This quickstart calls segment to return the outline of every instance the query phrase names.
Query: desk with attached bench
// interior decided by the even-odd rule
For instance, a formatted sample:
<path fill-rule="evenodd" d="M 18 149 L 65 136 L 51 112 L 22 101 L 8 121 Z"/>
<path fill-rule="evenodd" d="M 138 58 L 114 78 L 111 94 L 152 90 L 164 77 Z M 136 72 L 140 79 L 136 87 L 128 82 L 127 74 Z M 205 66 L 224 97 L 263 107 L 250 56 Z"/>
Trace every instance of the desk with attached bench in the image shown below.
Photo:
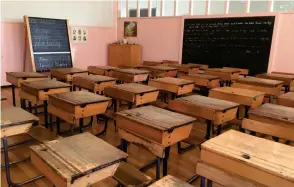
<path fill-rule="evenodd" d="M 40 74 L 42 73 L 30 72 L 6 72 L 6 81 L 12 84 L 12 92 L 13 106 L 16 106 L 15 99 L 15 87 L 20 87 L 22 82 L 27 81 L 32 81 L 45 80 L 49 78 L 48 75 Z"/>
<path fill-rule="evenodd" d="M 117 113 L 116 119 L 119 127 L 119 135 L 121 139 L 121 146 L 123 151 L 127 152 L 127 142 L 142 146 L 148 150 L 156 156 L 156 160 L 149 164 L 140 168 L 142 170 L 148 168 L 156 163 L 156 181 L 160 178 L 161 174 L 160 165 L 163 158 L 163 170 L 162 172 L 163 176 L 167 176 L 167 166 L 169 154 L 170 146 L 189 137 L 193 124 L 196 119 L 185 115 L 173 112 L 152 106 L 145 106 L 129 110 L 125 110 Z"/>
<path fill-rule="evenodd" d="M 25 102 L 27 99 L 29 106 L 29 111 L 32 112 L 32 105 L 34 105 L 35 113 L 36 116 L 37 114 L 37 106 L 42 103 L 44 104 L 44 115 L 45 127 L 48 128 L 48 118 L 47 120 L 48 114 L 47 116 L 48 95 L 52 94 L 68 92 L 70 91 L 71 85 L 59 81 L 53 80 L 40 80 L 42 81 L 25 82 L 21 83 L 21 89 L 19 93 L 22 105 L 22 108 L 26 108 L 25 106 Z"/>
<path fill-rule="evenodd" d="M 173 67 L 178 69 L 178 78 L 179 76 L 180 75 L 184 75 L 198 73 L 199 71 L 200 66 L 199 65 L 191 64 L 168 64 L 168 67 Z"/>
<path fill-rule="evenodd" d="M 136 67 L 139 69 L 143 69 L 148 71 L 150 72 L 150 76 L 153 78 L 166 77 L 176 77 L 178 72 L 178 68 L 165 66 L 140 66 Z"/>
<path fill-rule="evenodd" d="M 205 187 L 205 178 L 207 178 L 207 186 L 212 187 L 212 182 L 215 182 L 223 186 L 232 187 L 242 187 L 246 186 L 251 187 L 292 187 L 294 184 L 294 163 L 293 161 L 294 149 L 290 146 L 268 140 L 255 137 L 247 134 L 232 130 L 231 130 L 207 141 L 201 145 L 200 161 L 197 165 L 196 173 L 202 176 L 201 181 L 201 187 Z"/>
<path fill-rule="evenodd" d="M 88 75 L 88 72 L 89 71 L 76 68 L 61 68 L 57 69 L 52 69 L 50 70 L 51 78 L 55 78 L 60 81 L 64 82 L 69 83 L 71 84 L 73 77 L 77 76 L 81 76 Z"/>
<path fill-rule="evenodd" d="M 233 81 L 239 78 L 240 72 L 240 70 L 227 69 L 219 68 L 210 68 L 206 70 L 205 69 L 205 74 L 216 76 L 220 77 L 221 81 L 221 86 L 225 86 L 224 85 L 225 82 L 227 86 L 230 86 L 232 82 Z"/>
<path fill-rule="evenodd" d="M 278 97 L 277 104 L 286 106 L 294 108 L 294 92 L 289 92 L 284 94 L 283 94 Z"/>
<path fill-rule="evenodd" d="M 117 67 L 107 66 L 89 66 L 88 69 L 87 68 L 89 74 L 98 75 L 107 76 L 111 76 L 114 69 L 118 69 Z"/>
<path fill-rule="evenodd" d="M 285 88 L 285 92 L 289 92 L 291 87 L 294 86 L 294 75 L 273 73 L 263 73 L 265 74 L 260 74 L 256 75 L 256 77 L 261 78 L 267 79 L 276 80 L 282 81 L 283 84 L 282 84 Z"/>
<path fill-rule="evenodd" d="M 112 77 L 115 78 L 120 81 L 126 83 L 133 83 L 144 82 L 148 80 L 149 72 L 150 71 L 135 69 L 114 69 L 112 73 Z"/>

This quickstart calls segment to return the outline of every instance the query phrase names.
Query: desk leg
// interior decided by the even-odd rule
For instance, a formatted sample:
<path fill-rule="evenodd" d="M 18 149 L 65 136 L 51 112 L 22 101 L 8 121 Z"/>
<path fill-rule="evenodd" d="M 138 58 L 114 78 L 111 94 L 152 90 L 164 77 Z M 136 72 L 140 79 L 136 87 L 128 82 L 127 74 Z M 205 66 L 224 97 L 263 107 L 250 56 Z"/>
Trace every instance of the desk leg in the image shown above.
<path fill-rule="evenodd" d="M 206 178 L 201 176 L 200 187 L 205 187 L 206 186 L 205 182 L 206 184 Z"/>
<path fill-rule="evenodd" d="M 211 129 L 212 125 L 212 122 L 209 120 L 207 120 L 207 126 L 205 139 L 208 139 L 206 140 L 210 139 L 211 135 L 211 131 L 212 127 Z"/>
<path fill-rule="evenodd" d="M 104 129 L 100 132 L 96 134 L 95 135 L 95 136 L 99 136 L 98 137 L 102 135 L 106 135 L 108 124 L 108 117 L 106 116 L 102 117 L 104 118 L 105 126 L 104 124 Z M 97 116 L 97 121 L 99 118 L 98 119 L 99 115 L 97 115 Z"/>
<path fill-rule="evenodd" d="M 12 83 L 12 96 L 13 102 L 13 106 L 16 106 L 15 97 L 15 87 Z"/>
<path fill-rule="evenodd" d="M 38 114 L 38 107 L 36 103 L 34 106 L 34 112 L 37 117 Z"/>
<path fill-rule="evenodd" d="M 161 172 L 160 168 L 161 162 L 161 158 L 159 157 L 157 157 L 156 166 L 156 180 L 159 180 L 161 176 L 160 174 Z"/>
<path fill-rule="evenodd" d="M 126 153 L 127 153 L 127 147 L 128 145 L 126 141 L 127 140 L 121 139 L 121 150 Z"/>
<path fill-rule="evenodd" d="M 207 187 L 212 187 L 212 181 L 208 179 L 207 180 Z"/>
<path fill-rule="evenodd" d="M 181 141 L 177 143 L 178 149 L 178 154 L 181 154 L 190 150 L 196 147 L 195 146 L 195 145 L 190 143 L 186 141 L 182 141 L 184 142 L 188 144 L 189 144 L 189 145 L 183 148 L 181 146 Z"/>
<path fill-rule="evenodd" d="M 84 129 L 83 131 L 83 120 L 84 122 L 83 118 L 80 118 L 79 121 L 80 133 L 83 133 Z"/>
<path fill-rule="evenodd" d="M 31 101 L 28 101 L 28 109 L 31 114 L 32 112 L 32 106 Z"/>
<path fill-rule="evenodd" d="M 49 115 L 49 125 L 51 132 L 53 129 L 53 117 L 51 113 Z"/>
<path fill-rule="evenodd" d="M 285 88 L 285 93 L 289 92 L 290 90 L 290 86 L 286 85 Z"/>
<path fill-rule="evenodd" d="M 192 183 L 200 177 L 199 175 L 194 175 L 194 176 L 187 180 L 187 183 L 191 184 Z"/>
<path fill-rule="evenodd" d="M 44 115 L 45 127 L 48 128 L 48 114 L 47 110 L 48 108 L 47 103 L 48 105 L 47 100 L 44 100 Z"/>
<path fill-rule="evenodd" d="M 115 99 L 111 100 L 113 101 L 113 105 L 114 111 L 115 114 L 114 115 L 116 114 L 117 110 L 117 100 Z M 119 131 L 117 129 L 117 127 L 116 120 L 114 118 L 114 122 L 115 132 Z"/>
<path fill-rule="evenodd" d="M 24 185 L 39 179 L 44 177 L 44 175 L 37 176 L 26 181 L 19 183 L 14 183 L 11 181 L 10 170 L 9 160 L 8 153 L 8 148 L 7 137 L 4 137 L 3 139 L 4 155 L 5 168 L 6 176 L 7 183 L 9 187 L 16 187 Z"/>
<path fill-rule="evenodd" d="M 56 124 L 57 134 L 60 135 L 60 119 L 57 115 L 56 117 Z"/>
<path fill-rule="evenodd" d="M 222 131 L 222 125 L 221 124 L 217 126 L 217 135 L 220 135 Z"/>
<path fill-rule="evenodd" d="M 163 159 L 163 177 L 167 175 L 168 167 L 168 161 L 170 149 L 170 147 L 166 147 L 165 150 L 165 157 Z"/>
<path fill-rule="evenodd" d="M 272 136 L 272 138 L 275 142 L 279 142 L 279 138 L 274 136 Z"/>

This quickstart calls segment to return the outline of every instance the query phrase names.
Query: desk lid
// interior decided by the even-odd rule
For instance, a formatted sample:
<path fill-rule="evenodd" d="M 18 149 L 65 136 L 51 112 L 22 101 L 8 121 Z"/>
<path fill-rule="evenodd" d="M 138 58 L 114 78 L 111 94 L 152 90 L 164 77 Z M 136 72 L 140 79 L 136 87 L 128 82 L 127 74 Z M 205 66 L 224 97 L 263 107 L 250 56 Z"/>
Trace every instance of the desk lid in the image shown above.
<path fill-rule="evenodd" d="M 78 76 L 73 78 L 74 80 L 77 79 L 84 79 L 86 81 L 95 82 L 93 83 L 105 82 L 112 81 L 116 81 L 116 79 L 111 77 L 99 75 L 87 75 L 85 76 Z"/>
<path fill-rule="evenodd" d="M 250 77 L 246 77 L 244 78 L 240 78 L 236 80 L 236 82 L 254 85 L 261 86 L 275 86 L 273 87 L 277 86 L 284 83 L 283 82 L 283 81 L 267 79 L 262 78 Z"/>
<path fill-rule="evenodd" d="M 152 106 L 144 106 L 146 107 L 141 107 L 133 109 L 127 110 L 122 111 L 117 113 L 118 116 L 121 116 L 126 118 L 151 127 L 159 130 L 166 131 L 171 130 L 178 127 L 192 123 L 197 120 L 195 118 L 191 117 L 181 114 L 156 107 Z"/>
<path fill-rule="evenodd" d="M 41 90 L 49 89 L 60 88 L 64 88 L 71 87 L 71 85 L 69 84 L 54 80 L 49 79 L 47 80 L 36 81 L 26 82 L 22 82 L 21 85 L 23 87 L 34 88 L 32 89 Z"/>
<path fill-rule="evenodd" d="M 108 66 L 90 66 L 89 65 L 88 70 L 92 68 L 95 69 L 95 68 L 100 69 L 107 70 L 120 69 L 118 67 Z"/>
<path fill-rule="evenodd" d="M 80 73 L 88 72 L 89 71 L 77 68 L 59 68 L 57 69 L 52 69 L 49 71 L 54 72 L 60 72 L 65 74 Z"/>
<path fill-rule="evenodd" d="M 133 83 L 125 83 L 127 84 L 122 84 L 110 86 L 110 88 L 113 88 L 122 90 L 133 93 L 137 94 L 150 92 L 157 91 L 158 89 L 154 87 L 141 84 Z"/>
<path fill-rule="evenodd" d="M 243 133 L 234 130 L 230 130 L 205 142 L 201 145 L 202 149 L 215 153 L 251 166 L 258 169 L 272 174 L 283 178 L 289 180 L 294 181 L 294 151 L 293 147 L 276 142 L 256 137 Z M 248 159 L 241 156 L 245 154 L 251 157 Z"/>
<path fill-rule="evenodd" d="M 57 99 L 57 100 L 61 100 L 65 102 L 76 106 L 79 105 L 96 103 L 103 102 L 111 100 L 110 98 L 99 95 L 91 92 L 81 91 L 76 91 L 72 92 L 68 92 L 55 94 L 50 94 L 49 97 L 49 102 L 50 104 L 50 99 L 51 97 Z"/>
<path fill-rule="evenodd" d="M 227 110 L 233 108 L 240 106 L 240 104 L 228 101 L 203 96 L 199 95 L 190 95 L 192 96 L 181 97 L 175 100 L 176 101 L 189 104 L 200 106 L 211 109 L 221 111 Z"/>
<path fill-rule="evenodd" d="M 43 73 L 31 72 L 6 72 L 7 75 L 9 75 L 19 78 L 48 78 L 48 75 L 42 74 Z"/>
<path fill-rule="evenodd" d="M 164 83 L 168 84 L 172 84 L 180 86 L 191 84 L 194 84 L 194 81 L 183 79 L 171 77 L 162 77 L 164 78 L 160 78 L 152 80 L 152 81 Z"/>
<path fill-rule="evenodd" d="M 219 88 L 215 88 L 211 90 L 214 91 L 221 92 L 234 95 L 239 95 L 249 97 L 255 98 L 261 96 L 265 95 L 265 93 L 257 91 L 245 89 L 240 88 L 228 87 L 217 87 Z"/>
<path fill-rule="evenodd" d="M 149 74 L 149 71 L 136 69 L 114 69 L 113 71 L 121 72 L 131 74 L 136 74 L 134 75 L 139 74 Z"/>
<path fill-rule="evenodd" d="M 1 128 L 4 128 L 16 125 L 21 125 L 29 123 L 33 123 L 39 120 L 39 118 L 32 114 L 18 107 L 11 107 L 7 108 L 1 108 Z"/>
<path fill-rule="evenodd" d="M 202 73 L 192 73 L 194 74 L 182 75 L 180 76 L 188 76 L 201 78 L 210 80 L 219 79 L 220 79 L 220 77 L 206 74 Z"/>
<path fill-rule="evenodd" d="M 173 176 L 169 175 L 166 176 L 157 181 L 148 187 L 193 187 L 193 186 Z"/>

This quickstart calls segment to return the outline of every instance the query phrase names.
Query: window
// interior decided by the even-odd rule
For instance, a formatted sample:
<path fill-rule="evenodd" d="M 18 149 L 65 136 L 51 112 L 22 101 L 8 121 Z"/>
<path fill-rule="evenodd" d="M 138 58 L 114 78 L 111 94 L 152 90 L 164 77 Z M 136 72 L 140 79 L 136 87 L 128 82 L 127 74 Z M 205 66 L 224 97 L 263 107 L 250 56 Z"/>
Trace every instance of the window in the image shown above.
<path fill-rule="evenodd" d="M 174 10 L 175 6 L 174 8 L 174 2 L 176 1 L 172 0 L 163 0 L 163 5 L 164 3 L 163 8 L 163 16 L 174 16 Z"/>
<path fill-rule="evenodd" d="M 152 7 L 151 11 L 151 15 L 152 17 L 156 16 L 160 16 L 161 6 L 161 1 L 159 0 L 152 0 L 151 3 L 151 7 Z"/>
<path fill-rule="evenodd" d="M 232 13 L 244 13 L 246 8 L 246 1 L 244 0 L 230 0 L 229 3 L 229 8 L 228 12 L 229 14 Z"/>
<path fill-rule="evenodd" d="M 128 0 L 128 5 L 129 17 L 137 17 L 137 0 Z"/>
<path fill-rule="evenodd" d="M 206 11 L 206 1 L 204 0 L 193 0 L 192 3 L 193 3 L 192 7 L 193 7 L 192 11 L 192 15 L 205 15 Z"/>
<path fill-rule="evenodd" d="M 126 17 L 126 0 L 121 0 L 120 3 L 120 8 L 119 6 L 120 9 L 120 13 L 119 11 L 120 17 Z"/>
<path fill-rule="evenodd" d="M 267 0 L 250 0 L 249 4 L 250 2 L 249 12 L 251 13 L 264 12 L 268 12 L 268 5 L 269 1 Z"/>
<path fill-rule="evenodd" d="M 294 1 L 288 0 L 275 0 L 273 6 L 273 11 L 275 12 L 279 12 L 294 11 Z"/>
<path fill-rule="evenodd" d="M 210 0 L 210 7 L 209 14 L 224 14 L 225 12 L 225 1 L 223 0 Z"/>
<path fill-rule="evenodd" d="M 140 17 L 148 17 L 148 0 L 139 0 L 140 15 Z"/>
<path fill-rule="evenodd" d="M 178 3 L 177 6 L 177 15 L 181 16 L 184 15 L 189 15 L 189 10 L 190 4 L 189 0 L 178 0 L 177 3 Z"/>

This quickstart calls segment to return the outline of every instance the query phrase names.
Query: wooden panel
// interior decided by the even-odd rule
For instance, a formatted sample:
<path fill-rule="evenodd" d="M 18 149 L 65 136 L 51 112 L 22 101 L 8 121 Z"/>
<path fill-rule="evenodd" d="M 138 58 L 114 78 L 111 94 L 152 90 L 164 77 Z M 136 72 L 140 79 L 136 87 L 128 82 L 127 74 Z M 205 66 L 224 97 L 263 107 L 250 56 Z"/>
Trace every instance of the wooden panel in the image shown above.
<path fill-rule="evenodd" d="M 263 74 L 259 74 L 255 76 L 258 77 L 268 79 L 275 80 L 279 80 L 284 82 L 284 85 L 292 85 L 294 80 L 294 75 L 278 74 L 265 73 Z"/>
<path fill-rule="evenodd" d="M 261 105 L 263 101 L 264 95 L 264 93 L 258 91 L 254 91 L 250 90 L 237 88 L 227 87 L 222 87 L 220 88 L 215 88 L 209 91 L 209 97 L 217 98 L 218 99 L 230 101 L 254 108 Z"/>
<path fill-rule="evenodd" d="M 211 165 L 201 161 L 197 163 L 196 172 L 197 174 L 213 181 L 223 186 L 230 187 L 266 187 L 266 186 L 259 184 L 255 182 L 239 176 L 235 174 L 231 173 L 229 173 L 219 168 L 215 167 L 212 165 Z"/>
<path fill-rule="evenodd" d="M 135 94 L 131 92 L 125 90 L 119 89 L 113 86 L 105 88 L 105 95 L 112 98 L 118 99 L 124 101 L 126 101 L 134 103 L 135 101 Z"/>
<path fill-rule="evenodd" d="M 240 71 L 240 75 L 248 75 L 249 71 L 248 69 L 235 68 L 229 67 L 223 67 L 223 69 L 228 70 L 236 71 Z"/>
<path fill-rule="evenodd" d="M 21 124 L 13 126 L 5 127 L 7 128 L 2 127 L 2 123 L 1 126 L 1 138 L 6 137 L 11 137 L 17 135 L 23 134 L 28 132 L 32 125 L 32 123 L 23 123 L 25 124 Z"/>
<path fill-rule="evenodd" d="M 286 187 L 293 186 L 294 182 L 294 162 L 291 161 L 294 159 L 294 151 L 292 147 L 271 141 L 263 139 L 232 130 L 231 130 L 209 140 L 202 144 L 201 155 L 201 160 L 214 166 L 224 170 L 227 172 L 235 174 L 264 185 L 271 187 L 281 186 Z"/>
<path fill-rule="evenodd" d="M 87 70 L 84 70 L 76 68 L 60 68 L 58 69 L 51 69 L 50 71 L 51 77 L 57 78 L 57 80 L 73 81 L 72 80 L 75 75 L 76 76 L 84 76 L 88 74 Z"/>
<path fill-rule="evenodd" d="M 168 64 L 169 67 L 173 67 L 178 68 L 178 71 L 181 72 L 188 74 L 189 72 L 189 74 L 194 73 L 198 73 L 199 69 L 200 66 L 195 65 L 191 64 Z"/>
<path fill-rule="evenodd" d="M 32 72 L 7 72 L 6 75 L 6 81 L 12 84 L 17 87 L 20 87 L 22 82 L 27 82 L 36 81 L 47 80 L 48 78 L 48 76 L 43 74 Z M 31 74 L 32 73 L 34 74 Z"/>
<path fill-rule="evenodd" d="M 180 75 L 180 78 L 193 81 L 196 86 L 204 86 L 210 88 L 220 87 L 219 86 L 220 77 L 219 79 L 217 76 L 213 76 L 204 74 L 190 74 L 188 75 Z"/>
<path fill-rule="evenodd" d="M 136 95 L 135 99 L 135 103 L 136 105 L 140 105 L 148 103 L 154 102 L 156 101 L 159 94 L 159 91 L 152 91 L 154 92 L 150 92 L 142 94 Z"/>
<path fill-rule="evenodd" d="M 241 71 L 231 70 L 224 69 L 218 68 L 210 68 L 206 70 L 205 69 L 205 74 L 216 76 L 220 77 L 222 81 L 223 80 L 235 80 L 239 78 L 239 72 Z"/>
<path fill-rule="evenodd" d="M 169 175 L 166 176 L 157 181 L 148 187 L 193 187 L 193 186 L 173 176 Z"/>
<path fill-rule="evenodd" d="M 282 83 L 280 86 L 276 87 L 268 87 L 252 85 L 240 83 L 236 82 L 231 85 L 231 87 L 235 88 L 239 88 L 251 90 L 263 92 L 268 95 L 279 96 L 282 89 Z"/>
<path fill-rule="evenodd" d="M 155 80 L 149 80 L 148 83 L 149 86 L 152 86 L 158 88 L 160 90 L 161 90 L 174 93 L 178 93 L 179 87 L 180 86 L 172 84 L 160 82 Z"/>
<path fill-rule="evenodd" d="M 19 125 L 28 123 L 32 123 L 38 121 L 39 118 L 32 114 L 18 107 L 10 107 L 6 108 L 1 108 L 1 122 L 0 124 L 1 128 L 4 128 L 16 125 Z"/>
<path fill-rule="evenodd" d="M 118 67 L 122 65 L 133 66 L 139 65 L 141 62 L 141 47 L 138 45 L 126 45 L 114 44 L 110 44 L 108 47 L 108 65 L 116 67 Z"/>
<path fill-rule="evenodd" d="M 72 84 L 81 88 L 87 89 L 93 92 L 99 91 L 103 91 L 105 87 L 107 87 L 115 84 L 117 79 L 110 77 L 98 75 L 86 75 L 88 76 L 75 77 L 73 80 Z"/>
<path fill-rule="evenodd" d="M 294 94 L 293 92 L 290 92 L 286 93 L 282 95 L 279 96 L 277 102 L 277 104 L 290 107 L 294 108 Z"/>
<path fill-rule="evenodd" d="M 117 67 L 107 66 L 89 66 L 88 69 L 87 69 L 90 74 L 100 75 L 107 76 L 111 76 L 111 74 L 113 69 L 117 69 Z"/>
<path fill-rule="evenodd" d="M 53 104 L 52 106 L 49 102 L 48 107 L 48 113 L 50 114 L 54 114 L 52 115 L 57 116 L 71 124 L 77 124 L 78 122 L 75 118 L 74 114 L 72 113 L 70 113 L 66 111 L 56 107 Z"/>
<path fill-rule="evenodd" d="M 23 99 L 30 101 L 33 106 L 37 104 L 38 105 L 42 105 L 43 103 L 43 101 L 38 100 L 38 99 L 37 97 L 33 95 L 28 93 L 21 90 L 19 92 L 19 96 L 22 100 Z"/>
<path fill-rule="evenodd" d="M 191 81 L 183 79 L 168 77 L 164 77 L 166 78 L 160 78 L 148 81 L 148 85 L 153 86 L 161 90 L 167 91 L 170 92 L 178 94 L 176 95 L 181 95 L 183 94 L 192 92 L 194 85 L 193 81 Z"/>
<path fill-rule="evenodd" d="M 244 78 L 240 78 L 236 80 L 236 82 L 245 84 L 258 86 L 269 87 L 271 88 L 279 86 L 283 84 L 283 81 L 267 79 L 262 78 L 250 77 L 246 77 Z"/>
<path fill-rule="evenodd" d="M 113 71 L 112 76 L 113 77 L 124 82 L 135 82 L 146 81 L 148 77 L 148 71 L 139 70 L 135 69 L 119 69 L 121 70 L 117 70 Z"/>
<path fill-rule="evenodd" d="M 283 125 L 281 125 L 273 123 L 266 123 L 245 118 L 242 122 L 242 128 L 253 131 L 268 135 L 269 135 L 284 139 L 294 141 L 294 125 L 287 124 Z"/>

